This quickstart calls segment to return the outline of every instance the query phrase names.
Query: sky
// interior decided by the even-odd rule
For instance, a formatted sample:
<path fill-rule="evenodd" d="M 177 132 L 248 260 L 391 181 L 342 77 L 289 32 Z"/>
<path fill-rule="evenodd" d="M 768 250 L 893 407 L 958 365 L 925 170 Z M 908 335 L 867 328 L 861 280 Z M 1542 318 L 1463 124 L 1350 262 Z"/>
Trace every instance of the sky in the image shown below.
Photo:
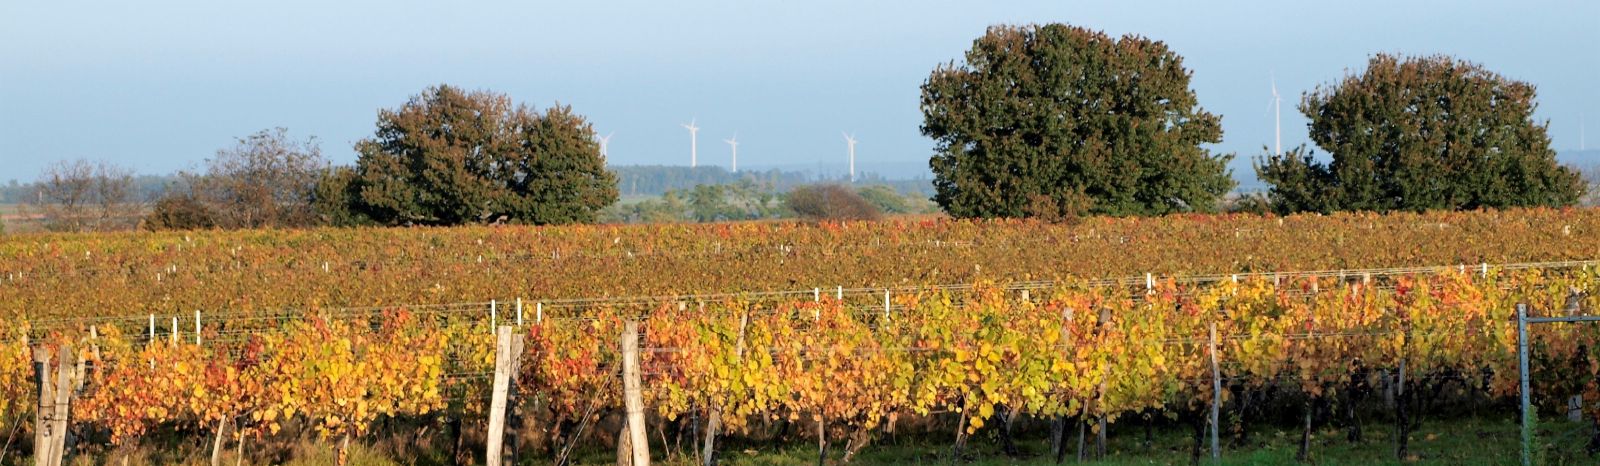
<path fill-rule="evenodd" d="M 741 167 L 843 165 L 847 156 L 842 131 L 854 133 L 862 166 L 925 166 L 934 144 L 920 134 L 919 86 L 936 65 L 959 59 L 988 25 L 1059 22 L 1162 40 L 1183 57 L 1202 107 L 1223 117 L 1224 140 L 1212 149 L 1238 155 L 1232 165 L 1236 179 L 1251 178 L 1250 159 L 1272 143 L 1271 81 L 1283 95 L 1283 145 L 1307 144 L 1304 118 L 1294 109 L 1301 93 L 1359 70 L 1374 52 L 1454 55 L 1539 87 L 1537 119 L 1548 122 L 1556 150 L 1579 148 L 1581 115 L 1586 115 L 1588 148 L 1600 147 L 1600 2 L 1575 0 L 1485 1 L 1053 1 L 501 1 L 441 2 L 343 0 L 339 1 L 0 1 L 0 180 L 32 180 L 48 163 L 69 159 L 103 159 L 152 175 L 193 168 L 238 138 L 272 127 L 286 127 L 294 138 L 315 136 L 333 163 L 354 163 L 353 143 L 372 134 L 378 109 L 397 107 L 427 87 L 441 83 L 495 91 L 539 108 L 561 103 L 588 117 L 600 134 L 616 133 L 608 146 L 612 164 L 689 164 L 689 133 L 679 125 L 696 120 L 701 164 L 728 165 L 730 149 L 721 140 L 738 135 Z"/>

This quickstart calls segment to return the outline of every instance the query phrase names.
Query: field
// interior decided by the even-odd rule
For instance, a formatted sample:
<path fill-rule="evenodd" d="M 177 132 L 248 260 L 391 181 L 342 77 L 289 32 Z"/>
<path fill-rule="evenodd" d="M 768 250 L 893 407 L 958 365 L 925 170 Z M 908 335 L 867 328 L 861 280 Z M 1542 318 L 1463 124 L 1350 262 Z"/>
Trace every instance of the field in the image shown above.
<path fill-rule="evenodd" d="M 1220 411 L 1228 462 L 1281 464 L 1299 453 L 1337 463 L 1381 460 L 1497 464 L 1516 456 L 1489 456 L 1489 445 L 1514 446 L 1517 380 L 1514 305 L 1528 303 L 1535 315 L 1590 313 L 1600 292 L 1600 212 L 1579 209 L 1452 213 L 1270 217 L 1178 216 L 1156 219 L 1085 219 L 1069 224 L 952 221 L 340 230 L 27 235 L 0 238 L 0 310 L 12 324 L 0 345 L 0 425 L 28 438 L 35 395 L 27 360 L 30 347 L 71 347 L 84 362 L 84 388 L 74 396 L 71 427 L 81 458 L 135 458 L 220 447 L 246 449 L 251 462 L 302 460 L 333 445 L 358 445 L 335 456 L 382 464 L 381 456 L 443 462 L 481 456 L 495 359 L 494 325 L 510 325 L 527 340 L 517 381 L 523 463 L 545 464 L 570 447 L 578 463 L 605 462 L 623 410 L 618 343 L 625 321 L 640 321 L 642 382 L 652 454 L 686 465 L 709 433 L 728 464 L 811 464 L 821 439 L 834 462 L 893 463 L 961 458 L 1010 464 L 1048 454 L 1052 432 L 1105 444 L 1106 463 L 1185 463 L 1200 444 L 1211 406 Z M 1600 331 L 1588 325 L 1552 324 L 1532 329 L 1534 400 L 1546 418 L 1562 418 L 1572 395 L 1600 401 Z M 1551 463 L 1585 463 L 1591 422 L 1541 424 Z M 1361 441 L 1340 442 L 1349 430 L 1366 432 Z M 422 451 L 393 447 L 411 438 Z"/>

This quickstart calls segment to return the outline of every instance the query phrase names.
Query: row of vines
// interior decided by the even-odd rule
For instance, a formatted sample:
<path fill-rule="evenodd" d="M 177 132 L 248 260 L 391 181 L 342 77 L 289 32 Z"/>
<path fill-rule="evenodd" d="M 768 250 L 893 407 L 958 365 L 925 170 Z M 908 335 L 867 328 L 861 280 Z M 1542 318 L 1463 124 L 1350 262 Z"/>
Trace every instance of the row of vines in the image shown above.
<path fill-rule="evenodd" d="M 536 226 L 28 235 L 0 236 L 0 316 L 69 318 L 112 313 L 133 315 L 339 307 L 475 302 L 520 296 L 531 300 L 722 293 L 778 289 L 897 287 L 933 283 L 965 283 L 996 277 L 1018 280 L 1082 277 L 1225 274 L 1285 270 L 1327 270 L 1453 264 L 1540 262 L 1600 258 L 1600 209 L 1520 209 L 1503 211 L 1309 215 L 1270 217 L 1243 215 L 1178 215 L 1159 218 L 1086 218 L 1068 224 L 1016 220 L 812 223 L 761 222 L 702 225 L 627 225 Z"/>
<path fill-rule="evenodd" d="M 740 435 L 771 422 L 801 423 L 819 429 L 823 438 L 848 439 L 852 450 L 905 418 L 953 418 L 958 439 L 1019 417 L 1069 420 L 1096 429 L 1137 413 L 1159 412 L 1183 421 L 1201 419 L 1214 398 L 1210 345 L 1215 342 L 1224 403 L 1268 389 L 1301 393 L 1308 408 L 1344 402 L 1397 373 L 1411 392 L 1449 381 L 1499 400 L 1515 395 L 1517 385 L 1515 303 L 1526 303 L 1540 315 L 1590 312 L 1600 288 L 1600 276 L 1587 269 L 1486 270 L 1463 273 L 1452 270 L 1389 278 L 1263 277 L 1208 283 L 1157 281 L 1148 289 L 1066 282 L 1027 292 L 983 281 L 964 291 L 899 292 L 885 307 L 832 299 L 663 301 L 649 309 L 601 306 L 523 323 L 528 340 L 519 378 L 524 413 L 549 436 L 574 435 L 574 426 L 621 407 L 617 344 L 623 321 L 642 321 L 645 400 L 657 421 L 719 417 L 727 435 Z M 136 441 L 154 429 L 185 428 L 233 442 L 276 437 L 291 423 L 331 439 L 362 438 L 379 420 L 449 415 L 480 420 L 488 401 L 484 374 L 493 369 L 492 340 L 485 316 L 428 314 L 397 309 L 360 315 L 306 315 L 265 325 L 250 322 L 247 338 L 218 338 L 240 323 L 215 323 L 200 342 L 149 337 L 116 325 L 61 327 L 31 339 L 14 327 L 0 348 L 0 421 L 29 417 L 28 345 L 71 345 L 87 362 L 88 382 L 73 409 L 73 429 L 90 442 L 113 447 Z M 1533 329 L 1533 383 L 1538 402 L 1552 406 L 1574 395 L 1600 401 L 1600 327 L 1554 324 Z M 1600 407 L 1591 402 L 1584 411 L 1600 420 Z"/>

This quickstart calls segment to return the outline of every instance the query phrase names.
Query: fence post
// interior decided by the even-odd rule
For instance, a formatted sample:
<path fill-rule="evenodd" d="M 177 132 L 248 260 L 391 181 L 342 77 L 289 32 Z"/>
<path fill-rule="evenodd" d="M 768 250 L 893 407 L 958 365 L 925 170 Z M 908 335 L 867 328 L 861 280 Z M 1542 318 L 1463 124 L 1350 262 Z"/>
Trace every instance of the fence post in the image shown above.
<path fill-rule="evenodd" d="M 511 334 L 507 329 L 499 328 L 496 332 L 495 361 L 495 368 L 493 376 L 490 415 L 486 443 L 486 465 L 491 466 L 500 466 L 503 446 L 503 440 L 505 413 L 509 383 L 509 355 Z"/>
<path fill-rule="evenodd" d="M 60 466 L 64 464 L 64 460 L 66 440 L 68 435 L 68 422 L 70 414 L 70 402 L 76 377 L 76 351 L 69 345 L 65 345 L 59 348 L 56 360 L 57 364 L 51 425 L 53 436 L 48 457 L 51 461 L 51 466 Z"/>
<path fill-rule="evenodd" d="M 1521 423 L 1521 461 L 1524 466 L 1531 466 L 1531 451 L 1533 414 L 1531 412 L 1529 386 L 1529 365 L 1527 331 L 1527 307 L 1525 303 L 1517 303 L 1516 307 L 1518 344 L 1517 349 L 1519 369 L 1519 388 Z"/>
<path fill-rule="evenodd" d="M 1211 322 L 1210 327 L 1209 349 L 1211 368 L 1213 379 L 1213 397 L 1209 420 L 1211 428 L 1211 450 L 1213 462 L 1220 462 L 1219 433 L 1220 428 L 1219 415 L 1221 400 L 1221 382 L 1217 351 L 1217 334 L 1215 322 Z"/>
<path fill-rule="evenodd" d="M 511 348 L 512 360 L 510 374 L 510 381 L 507 393 L 506 427 L 511 436 L 506 442 L 506 450 L 502 457 L 505 465 L 516 465 L 520 434 L 523 428 L 523 420 L 517 407 L 520 398 L 518 378 L 521 373 L 521 359 L 525 349 L 525 332 L 517 331 L 512 335 Z"/>
<path fill-rule="evenodd" d="M 201 318 L 201 311 L 197 309 L 195 312 L 195 324 L 194 328 L 195 334 L 195 342 L 196 346 L 200 346 L 202 343 L 201 335 L 202 331 Z"/>
<path fill-rule="evenodd" d="M 49 364 L 51 357 L 51 351 L 47 348 L 39 347 L 33 349 L 33 360 L 36 390 L 38 397 L 35 413 L 34 438 L 35 466 L 51 466 L 51 461 L 47 458 L 52 442 L 50 427 L 51 422 L 50 418 L 53 414 L 52 404 L 54 400 L 53 387 L 49 382 Z"/>
<path fill-rule="evenodd" d="M 640 367 L 638 321 L 625 322 L 621 343 L 624 385 L 624 398 L 627 416 L 627 428 L 629 436 L 633 466 L 649 466 L 650 462 L 647 433 L 646 434 Z"/>
<path fill-rule="evenodd" d="M 520 365 L 522 335 L 514 332 L 513 327 L 501 326 L 496 329 L 496 342 L 495 367 L 487 439 L 486 462 L 487 466 L 499 466 L 503 464 L 514 464 L 515 434 L 514 428 L 510 449 L 506 448 L 505 434 L 508 424 L 508 413 L 515 410 L 515 378 Z M 510 413 L 511 427 L 519 427 L 515 414 Z"/>

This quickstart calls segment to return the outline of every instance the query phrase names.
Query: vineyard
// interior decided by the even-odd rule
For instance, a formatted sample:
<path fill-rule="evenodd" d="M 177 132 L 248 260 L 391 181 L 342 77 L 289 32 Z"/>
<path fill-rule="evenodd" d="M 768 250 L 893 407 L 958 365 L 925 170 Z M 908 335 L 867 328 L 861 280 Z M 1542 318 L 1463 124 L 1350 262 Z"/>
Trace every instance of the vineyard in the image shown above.
<path fill-rule="evenodd" d="M 616 438 L 615 417 L 624 410 L 621 344 L 627 322 L 638 322 L 640 380 L 652 452 L 659 458 L 714 458 L 728 440 L 748 444 L 802 436 L 818 442 L 819 453 L 842 462 L 895 433 L 945 436 L 958 458 L 972 435 L 993 435 L 1008 445 L 1017 426 L 1049 425 L 1057 451 L 1105 455 L 1105 438 L 1131 423 L 1159 419 L 1194 431 L 1193 455 L 1200 455 L 1213 409 L 1224 414 L 1214 430 L 1229 439 L 1248 438 L 1277 416 L 1267 406 L 1295 405 L 1309 439 L 1314 424 L 1336 424 L 1358 439 L 1364 423 L 1395 423 L 1401 431 L 1393 446 L 1406 458 L 1408 429 L 1446 404 L 1499 407 L 1518 395 L 1517 303 L 1536 316 L 1590 315 L 1600 288 L 1599 239 L 1600 215 L 1585 210 L 1476 213 L 1087 220 L 1071 225 L 954 222 L 312 231 L 17 237 L 0 243 L 7 328 L 0 343 L 0 427 L 19 439 L 37 435 L 34 354 L 59 348 L 77 379 L 66 424 L 78 454 L 114 457 L 162 435 L 204 439 L 213 451 L 228 448 L 269 463 L 278 445 L 309 435 L 345 447 L 378 436 L 442 437 L 435 444 L 465 460 L 481 453 L 497 362 L 495 328 L 507 325 L 524 339 L 513 407 L 523 463 L 544 464 Z M 1576 395 L 1588 420 L 1600 417 L 1600 326 L 1550 323 L 1529 329 L 1531 391 L 1543 412 L 1563 412 Z"/>

